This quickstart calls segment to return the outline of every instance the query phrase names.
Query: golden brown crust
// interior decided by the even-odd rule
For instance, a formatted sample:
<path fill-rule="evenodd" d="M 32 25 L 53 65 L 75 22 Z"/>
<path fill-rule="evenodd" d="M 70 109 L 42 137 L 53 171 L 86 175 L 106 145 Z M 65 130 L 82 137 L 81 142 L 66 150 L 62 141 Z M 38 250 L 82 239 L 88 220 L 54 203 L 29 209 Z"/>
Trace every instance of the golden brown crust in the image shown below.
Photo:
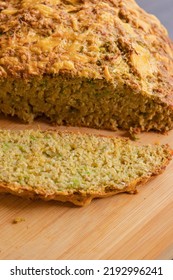
<path fill-rule="evenodd" d="M 141 90 L 145 93 L 153 95 L 173 107 L 173 43 L 169 38 L 166 30 L 155 17 L 146 13 L 136 4 L 134 0 L 106 0 L 102 1 L 92 0 L 71 0 L 67 1 L 59 0 L 34 0 L 36 1 L 26 0 L 20 1 L 14 0 L 0 1 L 0 76 L 2 80 L 11 77 L 29 79 L 34 76 L 68 74 L 73 77 L 77 77 L 97 79 L 104 79 L 111 83 L 116 84 L 125 81 L 127 85 L 137 92 Z"/>
<path fill-rule="evenodd" d="M 119 128 L 128 130 L 132 128 L 144 131 L 154 130 L 164 132 L 173 128 L 173 43 L 169 38 L 167 32 L 156 17 L 148 14 L 137 5 L 134 0 L 49 0 L 9 0 L 0 2 L 0 111 L 7 115 L 18 116 L 22 121 L 31 122 L 37 117 L 45 116 L 52 122 L 61 125 L 81 126 L 115 130 Z"/>

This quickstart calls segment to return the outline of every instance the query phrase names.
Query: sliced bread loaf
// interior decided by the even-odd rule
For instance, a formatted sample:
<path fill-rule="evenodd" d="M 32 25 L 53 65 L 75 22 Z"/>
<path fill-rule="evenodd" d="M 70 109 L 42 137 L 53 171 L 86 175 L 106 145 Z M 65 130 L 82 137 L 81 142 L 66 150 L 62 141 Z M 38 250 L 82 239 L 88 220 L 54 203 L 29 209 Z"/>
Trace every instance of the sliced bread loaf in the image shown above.
<path fill-rule="evenodd" d="M 0 111 L 7 115 L 16 115 L 26 122 L 30 122 L 35 118 L 43 115 L 60 125 L 84 126 L 116 130 L 117 126 L 128 130 L 132 127 L 147 131 L 151 130 L 166 131 L 173 128 L 173 43 L 169 38 L 167 32 L 156 17 L 148 14 L 137 5 L 134 0 L 106 0 L 102 1 L 94 0 L 34 0 L 9 0 L 0 2 Z"/>
<path fill-rule="evenodd" d="M 168 145 L 151 145 L 139 146 L 129 140 L 122 138 L 114 138 L 66 132 L 44 131 L 35 131 L 31 130 L 17 131 L 0 130 L 0 191 L 14 194 L 19 196 L 23 196 L 32 198 L 37 197 L 46 200 L 51 200 L 68 201 L 81 206 L 89 204 L 93 198 L 110 196 L 122 192 L 135 193 L 137 185 L 141 184 L 147 181 L 154 175 L 161 173 L 171 159 L 172 152 Z"/>

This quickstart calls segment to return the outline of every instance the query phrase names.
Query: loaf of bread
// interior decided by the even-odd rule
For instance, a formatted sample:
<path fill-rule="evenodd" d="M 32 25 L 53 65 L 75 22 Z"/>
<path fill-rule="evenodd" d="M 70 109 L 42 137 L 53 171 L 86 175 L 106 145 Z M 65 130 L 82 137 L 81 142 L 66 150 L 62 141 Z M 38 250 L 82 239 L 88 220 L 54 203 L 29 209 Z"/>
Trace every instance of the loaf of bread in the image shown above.
<path fill-rule="evenodd" d="M 135 193 L 138 185 L 147 182 L 152 176 L 162 172 L 172 158 L 172 152 L 168 145 L 150 145 L 140 146 L 129 140 L 124 138 L 114 138 L 84 134 L 65 132 L 31 130 L 17 131 L 0 130 L 0 192 L 5 192 L 20 196 L 31 198 L 40 198 L 46 200 L 56 200 L 64 202 L 68 201 L 80 206 L 89 204 L 93 198 L 110 196 L 122 192 Z"/>
<path fill-rule="evenodd" d="M 0 2 L 0 111 L 7 115 L 16 115 L 26 122 L 31 122 L 35 117 L 43 116 L 60 125 L 83 126 L 116 130 L 117 126 L 124 129 L 136 128 L 142 131 L 156 130 L 161 131 L 166 131 L 173 128 L 173 43 L 169 38 L 167 32 L 156 17 L 148 14 L 137 5 L 134 0 L 42 0 L 9 0 Z"/>

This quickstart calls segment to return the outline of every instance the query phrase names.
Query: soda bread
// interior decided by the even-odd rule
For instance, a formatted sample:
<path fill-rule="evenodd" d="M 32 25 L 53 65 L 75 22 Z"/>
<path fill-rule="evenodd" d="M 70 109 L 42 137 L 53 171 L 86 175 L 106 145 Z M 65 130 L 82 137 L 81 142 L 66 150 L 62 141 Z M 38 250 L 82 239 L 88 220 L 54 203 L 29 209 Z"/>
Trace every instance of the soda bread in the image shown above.
<path fill-rule="evenodd" d="M 26 122 L 30 122 L 35 118 L 43 115 L 59 125 L 83 126 L 116 130 L 117 126 L 124 129 L 137 128 L 143 131 L 155 130 L 160 131 L 167 131 L 173 127 L 173 43 L 169 38 L 167 32 L 156 17 L 148 14 L 137 5 L 134 0 L 105 0 L 101 1 L 95 0 L 9 0 L 0 2 L 0 111 L 6 114 L 15 115 Z"/>
<path fill-rule="evenodd" d="M 0 1 L 0 111 L 6 114 L 15 115 L 26 122 L 30 122 L 35 118 L 43 115 L 60 125 L 83 126 L 116 130 L 117 126 L 124 129 L 137 128 L 143 131 L 155 130 L 160 131 L 167 131 L 173 127 L 173 45 L 165 29 L 155 17 L 146 13 L 132 0 L 43 0 L 21 0 Z"/>
<path fill-rule="evenodd" d="M 31 130 L 17 131 L 0 130 L 0 192 L 5 192 L 24 197 L 37 198 L 48 200 L 68 201 L 80 206 L 89 204 L 93 198 L 104 197 L 124 192 L 131 193 L 135 193 L 138 185 L 146 182 L 153 176 L 162 172 L 172 158 L 172 152 L 168 145 L 149 145 L 139 146 L 127 139 L 121 138 L 114 138 L 84 134 L 65 132 Z"/>

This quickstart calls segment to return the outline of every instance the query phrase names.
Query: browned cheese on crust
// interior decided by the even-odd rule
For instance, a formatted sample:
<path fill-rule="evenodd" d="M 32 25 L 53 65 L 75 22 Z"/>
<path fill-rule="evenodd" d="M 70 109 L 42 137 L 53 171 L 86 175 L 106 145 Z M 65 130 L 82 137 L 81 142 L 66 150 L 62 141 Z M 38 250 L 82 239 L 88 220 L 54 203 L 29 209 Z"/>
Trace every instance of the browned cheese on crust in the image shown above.
<path fill-rule="evenodd" d="M 34 118 L 44 115 L 53 122 L 69 125 L 102 128 L 115 130 L 117 126 L 125 129 L 136 128 L 145 131 L 153 130 L 166 131 L 173 127 L 173 43 L 169 38 L 167 32 L 156 17 L 147 13 L 138 6 L 134 0 L 63 0 L 9 0 L 0 2 L 0 111 L 6 114 L 15 115 L 26 122 L 31 122 Z"/>

